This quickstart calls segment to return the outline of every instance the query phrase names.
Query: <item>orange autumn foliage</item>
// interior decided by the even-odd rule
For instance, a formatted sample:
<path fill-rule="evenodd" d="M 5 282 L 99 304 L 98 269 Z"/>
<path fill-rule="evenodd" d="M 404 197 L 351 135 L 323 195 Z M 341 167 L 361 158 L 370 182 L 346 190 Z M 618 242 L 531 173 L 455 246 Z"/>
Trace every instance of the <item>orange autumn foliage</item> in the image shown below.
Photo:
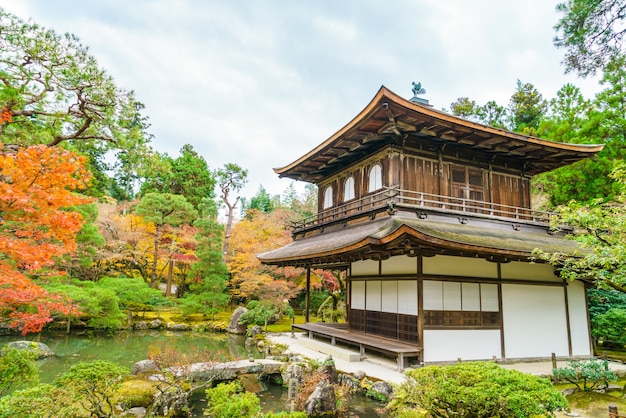
<path fill-rule="evenodd" d="M 45 291 L 31 280 L 28 275 L 63 273 L 55 270 L 54 258 L 71 253 L 76 249 L 76 235 L 83 225 L 83 220 L 79 213 L 66 209 L 72 206 L 88 203 L 90 199 L 74 194 L 73 191 L 85 187 L 91 176 L 85 168 L 85 159 L 71 152 L 54 147 L 32 146 L 13 153 L 0 153 L 0 261 L 0 316 L 8 318 L 11 326 L 21 329 L 23 333 L 40 331 L 45 324 L 51 321 L 53 312 L 70 313 L 69 303 Z"/>
<path fill-rule="evenodd" d="M 274 267 L 262 265 L 256 255 L 260 253 L 272 250 L 281 247 L 291 241 L 291 236 L 288 223 L 288 213 L 280 209 L 268 214 L 251 210 L 247 213 L 246 217 L 234 226 L 230 237 L 229 252 L 226 257 L 226 262 L 232 277 L 230 283 L 232 295 L 237 298 L 247 298 L 253 295 L 258 295 L 263 287 L 270 285 L 274 279 Z"/>
<path fill-rule="evenodd" d="M 10 111 L 5 107 L 0 110 L 0 125 L 1 125 L 5 123 L 10 123 L 12 120 L 12 112 Z"/>

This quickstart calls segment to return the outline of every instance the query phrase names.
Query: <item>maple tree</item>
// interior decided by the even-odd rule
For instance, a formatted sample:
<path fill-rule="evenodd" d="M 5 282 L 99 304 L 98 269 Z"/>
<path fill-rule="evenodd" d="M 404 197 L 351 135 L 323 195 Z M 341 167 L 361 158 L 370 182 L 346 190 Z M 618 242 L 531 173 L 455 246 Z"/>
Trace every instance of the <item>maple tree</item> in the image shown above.
<path fill-rule="evenodd" d="M 74 206 L 88 203 L 89 199 L 72 192 L 86 186 L 90 176 L 84 167 L 85 158 L 57 147 L 32 146 L 17 151 L 0 153 L 0 315 L 8 319 L 11 327 L 21 329 L 23 333 L 40 331 L 45 324 L 51 321 L 53 312 L 69 313 L 71 305 L 60 296 L 49 293 L 36 284 L 31 278 L 45 279 L 63 273 L 55 268 L 55 258 L 72 253 L 76 248 L 76 236 L 83 225 L 83 217 L 77 212 L 66 209 Z"/>
<path fill-rule="evenodd" d="M 259 296 L 263 287 L 271 286 L 273 290 L 266 292 L 276 294 L 285 292 L 290 293 L 287 289 L 277 290 L 277 284 L 272 284 L 273 280 L 286 278 L 276 267 L 262 265 L 256 255 L 265 252 L 281 247 L 291 241 L 290 231 L 288 225 L 291 213 L 287 210 L 279 209 L 269 213 L 265 213 L 254 210 L 247 211 L 246 217 L 233 227 L 229 248 L 225 258 L 232 277 L 230 281 L 231 295 L 236 299 L 246 299 L 252 296 Z M 301 269 L 296 270 L 288 270 L 295 276 L 301 275 Z"/>

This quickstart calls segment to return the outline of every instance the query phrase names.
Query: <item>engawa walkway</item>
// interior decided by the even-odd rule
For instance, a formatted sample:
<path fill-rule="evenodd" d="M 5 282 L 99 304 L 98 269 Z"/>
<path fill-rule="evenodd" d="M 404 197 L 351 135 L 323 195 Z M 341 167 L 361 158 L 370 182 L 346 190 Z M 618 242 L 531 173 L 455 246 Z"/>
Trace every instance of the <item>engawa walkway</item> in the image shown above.
<path fill-rule="evenodd" d="M 309 338 L 320 337 L 329 338 L 331 345 L 335 345 L 337 341 L 344 343 L 348 345 L 358 346 L 361 358 L 364 357 L 366 349 L 373 351 L 390 355 L 397 358 L 397 363 L 398 371 L 404 370 L 407 366 L 406 361 L 412 357 L 420 357 L 422 348 L 416 345 L 374 335 L 348 330 L 345 324 L 311 323 L 305 324 L 296 324 L 292 325 L 292 329 L 302 330 L 308 332 Z"/>

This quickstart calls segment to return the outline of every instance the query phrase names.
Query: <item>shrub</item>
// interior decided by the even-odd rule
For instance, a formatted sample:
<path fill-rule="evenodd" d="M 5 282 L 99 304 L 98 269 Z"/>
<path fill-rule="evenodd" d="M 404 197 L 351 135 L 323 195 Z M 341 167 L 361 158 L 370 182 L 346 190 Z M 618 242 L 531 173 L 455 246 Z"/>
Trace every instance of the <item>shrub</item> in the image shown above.
<path fill-rule="evenodd" d="M 38 369 L 35 363 L 37 356 L 36 352 L 3 347 L 0 357 L 0 396 L 4 395 L 10 391 L 22 385 L 38 380 Z"/>
<path fill-rule="evenodd" d="M 617 374 L 609 370 L 607 361 L 603 360 L 589 359 L 591 360 L 577 361 L 570 360 L 567 367 L 553 369 L 553 375 L 556 381 L 566 381 L 575 384 L 578 390 L 589 391 L 600 385 L 608 386 L 608 382 L 618 380 Z"/>
<path fill-rule="evenodd" d="M 567 407 L 567 402 L 561 393 L 553 387 L 548 379 L 525 374 L 518 371 L 504 369 L 492 362 L 468 362 L 447 366 L 429 366 L 406 372 L 407 380 L 399 386 L 394 398 L 388 405 L 389 412 L 396 417 L 405 417 L 420 416 L 414 409 L 421 409 L 432 416 L 451 417 L 504 416 L 527 417 L 538 415 L 554 416 L 554 412 Z"/>
<path fill-rule="evenodd" d="M 127 369 L 114 363 L 100 360 L 98 360 L 88 363 L 79 363 L 73 366 L 66 372 L 59 377 L 55 379 L 54 384 L 72 393 L 75 400 L 79 402 L 83 408 L 90 412 L 91 416 L 100 417 L 107 417 L 111 416 L 113 409 L 112 397 L 121 385 L 123 378 L 130 373 Z"/>
<path fill-rule="evenodd" d="M 221 383 L 213 388 L 207 390 L 206 392 L 208 403 L 208 407 L 203 414 L 215 418 L 230 418 L 234 417 L 243 418 L 250 418 L 259 416 L 261 411 L 259 398 L 254 393 L 241 392 L 243 387 L 237 382 Z"/>
<path fill-rule="evenodd" d="M 10 395 L 2 398 L 0 401 L 0 418 L 38 418 L 61 417 L 88 418 L 92 415 L 75 402 L 72 394 L 64 389 L 59 387 L 48 384 L 39 384 L 35 386 L 27 389 L 17 391 Z"/>

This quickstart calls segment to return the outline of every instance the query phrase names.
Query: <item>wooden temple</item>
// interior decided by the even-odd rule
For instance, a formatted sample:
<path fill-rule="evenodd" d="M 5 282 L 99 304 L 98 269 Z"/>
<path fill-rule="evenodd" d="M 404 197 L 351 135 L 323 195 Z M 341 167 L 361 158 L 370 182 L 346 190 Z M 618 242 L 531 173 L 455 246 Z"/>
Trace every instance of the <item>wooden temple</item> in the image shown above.
<path fill-rule="evenodd" d="M 574 252 L 577 244 L 550 230 L 550 213 L 531 209 L 530 177 L 592 156 L 604 146 L 551 142 L 475 123 L 432 108 L 421 98 L 406 100 L 382 86 L 367 106 L 351 121 L 310 152 L 275 172 L 280 176 L 317 184 L 319 193 L 318 214 L 295 225 L 291 244 L 257 256 L 268 265 L 306 267 L 308 278 L 312 268 L 343 269 L 347 272 L 347 324 L 337 326 L 309 323 L 298 326 L 312 334 L 361 346 L 361 351 L 374 350 L 397 356 L 400 368 L 405 367 L 412 356 L 421 364 L 462 360 L 507 360 L 551 358 L 553 352 L 559 358 L 587 357 L 592 354 L 585 283 L 564 281 L 551 265 L 531 261 L 533 250 Z"/>

